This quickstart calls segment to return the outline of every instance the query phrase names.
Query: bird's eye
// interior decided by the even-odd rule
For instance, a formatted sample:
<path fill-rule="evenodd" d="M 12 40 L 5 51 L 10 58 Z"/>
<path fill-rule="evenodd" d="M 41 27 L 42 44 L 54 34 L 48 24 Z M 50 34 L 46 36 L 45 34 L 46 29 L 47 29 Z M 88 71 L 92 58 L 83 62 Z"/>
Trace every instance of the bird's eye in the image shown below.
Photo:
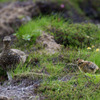
<path fill-rule="evenodd" d="M 78 65 L 83 64 L 83 62 L 79 62 Z"/>

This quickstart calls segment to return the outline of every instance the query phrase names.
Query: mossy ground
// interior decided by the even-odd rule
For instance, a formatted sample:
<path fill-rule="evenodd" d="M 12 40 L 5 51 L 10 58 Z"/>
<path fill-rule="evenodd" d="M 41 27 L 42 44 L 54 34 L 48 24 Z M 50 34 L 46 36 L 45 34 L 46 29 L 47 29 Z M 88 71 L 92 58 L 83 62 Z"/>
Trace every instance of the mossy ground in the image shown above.
<path fill-rule="evenodd" d="M 91 61 L 95 63 L 100 67 L 100 56 L 99 58 L 100 53 L 99 48 L 100 50 L 99 40 L 100 42 L 100 29 L 95 25 L 90 23 L 86 24 L 84 23 L 78 24 L 70 23 L 68 20 L 67 22 L 57 16 L 43 16 L 43 17 L 35 19 L 24 25 L 20 27 L 16 34 L 17 37 L 19 42 L 15 43 L 16 44 L 12 47 L 19 48 L 28 52 L 30 54 L 29 55 L 25 64 L 23 65 L 17 65 L 20 66 L 16 68 L 12 73 L 13 77 L 33 77 L 33 79 L 41 79 L 43 80 L 40 85 L 35 91 L 42 96 L 44 96 L 46 100 L 74 100 L 99 100 L 100 96 L 100 71 L 93 75 L 91 74 L 85 74 L 80 72 L 77 67 L 71 67 L 73 66 L 68 67 L 68 63 L 71 63 L 76 64 L 76 60 L 79 58 Z M 41 35 L 43 31 L 44 31 L 54 36 L 56 41 L 62 45 L 62 50 L 56 53 L 51 55 L 51 54 L 40 53 L 39 51 L 45 49 L 35 42 L 36 38 Z"/>

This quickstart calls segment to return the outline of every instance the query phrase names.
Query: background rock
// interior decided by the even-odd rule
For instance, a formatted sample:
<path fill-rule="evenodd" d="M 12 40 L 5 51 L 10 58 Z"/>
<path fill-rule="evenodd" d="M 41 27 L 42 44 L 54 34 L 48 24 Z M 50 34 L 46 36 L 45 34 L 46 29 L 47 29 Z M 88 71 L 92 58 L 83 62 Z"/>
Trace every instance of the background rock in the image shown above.
<path fill-rule="evenodd" d="M 35 3 L 31 2 L 17 2 L 9 4 L 7 6 L 3 7 L 0 11 L 0 38 L 5 36 L 8 35 L 9 35 L 15 32 L 15 31 L 19 26 L 25 22 L 30 21 L 33 16 L 37 16 L 40 12 L 38 7 Z"/>

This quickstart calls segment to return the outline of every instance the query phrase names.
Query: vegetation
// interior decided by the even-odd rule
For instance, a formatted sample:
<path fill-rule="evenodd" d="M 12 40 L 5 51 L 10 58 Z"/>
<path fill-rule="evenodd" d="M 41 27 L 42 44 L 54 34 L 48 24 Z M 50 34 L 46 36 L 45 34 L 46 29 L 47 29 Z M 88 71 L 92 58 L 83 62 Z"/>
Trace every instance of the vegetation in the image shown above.
<path fill-rule="evenodd" d="M 58 82 L 58 80 L 54 81 L 47 81 L 41 84 L 41 86 L 38 91 L 39 92 L 44 94 L 47 99 L 46 100 L 68 100 L 66 99 L 75 100 L 79 100 L 77 99 L 84 100 L 97 100 L 95 99 L 99 100 L 99 85 L 98 87 L 99 83 L 98 85 L 93 83 L 93 82 L 90 81 L 94 79 L 95 78 L 90 78 L 81 74 L 76 76 L 68 82 L 64 82 L 63 80 L 63 82 L 59 80 Z"/>
<path fill-rule="evenodd" d="M 29 55 L 25 64 L 23 65 L 19 64 L 17 68 L 13 71 L 12 72 L 13 78 L 16 78 L 16 76 L 19 78 L 25 76 L 23 77 L 31 76 L 34 80 L 39 79 L 37 80 L 42 79 L 42 81 L 39 87 L 37 88 L 36 88 L 35 92 L 42 96 L 44 96 L 46 100 L 95 100 L 99 100 L 100 96 L 100 69 L 96 74 L 82 73 L 81 73 L 77 67 L 76 62 L 77 64 L 77 59 L 80 58 L 86 60 L 91 61 L 95 63 L 100 67 L 100 56 L 99 58 L 100 52 L 100 29 L 97 25 L 90 23 L 73 23 L 69 20 L 67 21 L 62 18 L 58 15 L 54 15 L 56 16 L 41 16 L 32 20 L 24 25 L 21 26 L 15 34 L 17 36 L 18 40 L 13 47 L 22 49 L 29 53 Z M 56 42 L 62 45 L 61 51 L 58 52 L 54 54 L 51 54 L 41 53 L 41 50 L 45 50 L 44 49 L 41 44 L 36 44 L 36 40 L 45 30 L 45 33 L 49 34 L 53 36 Z M 71 3 L 70 4 L 74 6 L 81 14 L 84 14 L 82 10 L 81 8 L 80 10 L 79 4 L 83 2 L 85 0 L 70 0 L 66 1 Z M 6 73 L 1 70 L 3 69 L 0 69 L 0 76 L 4 74 Z M 0 2 L 2 2 L 6 0 L 1 0 Z M 61 0 L 59 0 L 59 3 L 61 3 Z M 69 5 L 67 9 L 71 9 L 69 7 Z"/>
<path fill-rule="evenodd" d="M 69 21 L 65 22 L 64 19 L 61 18 L 56 16 L 57 17 L 53 16 L 49 17 L 50 16 L 45 16 L 45 17 L 34 19 L 36 20 L 31 21 L 27 24 L 19 28 L 18 32 L 16 33 L 18 34 L 16 34 L 19 39 L 21 38 L 25 40 L 29 40 L 30 42 L 30 40 L 35 41 L 36 39 L 44 30 L 48 32 L 53 35 L 57 43 L 59 43 L 66 46 L 69 45 L 77 47 L 86 47 L 92 45 L 98 44 L 100 39 L 100 31 L 96 25 L 90 23 L 84 24 L 86 23 L 76 24 L 70 23 Z"/>
<path fill-rule="evenodd" d="M 29 56 L 25 64 L 21 67 L 19 66 L 13 73 L 12 71 L 13 76 L 21 77 L 21 75 L 27 75 L 28 73 L 34 76 L 37 76 L 33 73 L 38 73 L 39 76 L 41 72 L 44 75 L 50 76 L 48 77 L 42 76 L 43 81 L 39 87 L 39 88 L 35 90 L 37 93 L 46 98 L 46 100 L 67 100 L 65 99 L 76 100 L 78 99 L 83 100 L 83 99 L 90 100 L 95 100 L 95 99 L 99 100 L 100 96 L 99 92 L 100 82 L 100 74 L 99 76 L 100 72 L 99 70 L 95 75 L 89 74 L 85 74 L 80 72 L 77 67 L 73 67 L 68 65 L 70 63 L 76 64 L 76 60 L 79 58 L 91 61 L 95 63 L 100 67 L 100 57 L 99 59 L 100 52 L 99 47 L 100 35 L 100 29 L 95 25 L 90 23 L 86 24 L 84 23 L 78 24 L 70 23 L 68 20 L 67 22 L 63 19 L 59 17 L 51 16 L 44 16 L 35 19 L 26 24 L 21 26 L 17 32 L 16 34 L 17 38 L 18 36 L 19 42 L 14 45 L 19 47 L 24 50 L 23 48 L 26 48 L 29 53 L 29 51 L 31 51 Z M 54 36 L 57 43 L 59 43 L 63 45 L 62 49 L 60 52 L 50 55 L 52 54 L 39 53 L 41 52 L 38 52 L 45 48 L 43 48 L 35 43 L 36 38 L 41 35 L 43 31 L 44 31 Z M 40 48 L 35 51 L 34 52 L 33 47 Z M 25 46 L 25 45 L 28 45 L 27 49 Z"/>

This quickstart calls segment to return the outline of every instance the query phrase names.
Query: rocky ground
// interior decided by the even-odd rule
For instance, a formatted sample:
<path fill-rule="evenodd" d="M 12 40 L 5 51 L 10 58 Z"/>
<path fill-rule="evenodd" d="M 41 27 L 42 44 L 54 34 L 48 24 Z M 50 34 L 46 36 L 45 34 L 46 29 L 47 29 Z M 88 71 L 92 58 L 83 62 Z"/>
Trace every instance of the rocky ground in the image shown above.
<path fill-rule="evenodd" d="M 12 83 L 7 82 L 7 84 L 5 81 L 4 85 L 0 86 L 0 100 L 40 100 L 40 97 L 34 93 L 35 83 L 34 81 L 27 79 L 23 78 L 25 79 L 21 79 L 23 80 L 21 81 L 22 80 L 18 81 L 13 82 L 15 83 L 11 82 Z M 37 86 L 39 82 L 36 82 L 36 84 Z M 17 82 L 17 86 L 16 84 Z"/>

